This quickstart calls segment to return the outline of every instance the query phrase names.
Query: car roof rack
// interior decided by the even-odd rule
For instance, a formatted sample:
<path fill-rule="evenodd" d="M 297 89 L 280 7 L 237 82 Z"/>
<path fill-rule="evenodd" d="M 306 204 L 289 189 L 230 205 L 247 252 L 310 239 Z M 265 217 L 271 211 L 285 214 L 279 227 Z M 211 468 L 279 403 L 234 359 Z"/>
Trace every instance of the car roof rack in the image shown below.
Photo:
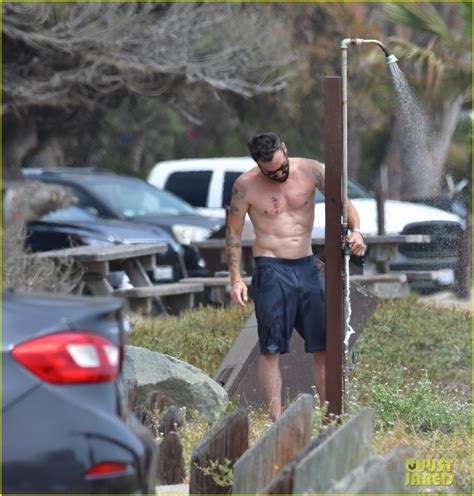
<path fill-rule="evenodd" d="M 48 175 L 65 174 L 88 174 L 92 173 L 111 174 L 115 174 L 114 172 L 108 169 L 97 167 L 65 167 L 43 168 L 37 168 L 34 167 L 30 168 L 22 168 L 21 171 L 24 176 Z"/>

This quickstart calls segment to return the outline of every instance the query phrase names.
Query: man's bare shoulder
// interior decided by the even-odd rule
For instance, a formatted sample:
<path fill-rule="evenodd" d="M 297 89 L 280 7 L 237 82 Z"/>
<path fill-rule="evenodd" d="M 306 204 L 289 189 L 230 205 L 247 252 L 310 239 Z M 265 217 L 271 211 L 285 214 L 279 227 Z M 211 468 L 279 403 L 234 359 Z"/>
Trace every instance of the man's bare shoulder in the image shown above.
<path fill-rule="evenodd" d="M 324 170 L 324 163 L 320 162 L 315 159 L 306 158 L 302 157 L 294 157 L 293 159 L 297 165 L 301 166 L 302 167 L 312 169 L 310 168 L 315 167 L 319 168 L 322 167 Z"/>
<path fill-rule="evenodd" d="M 294 158 L 294 163 L 301 172 L 300 173 L 304 175 L 313 179 L 315 186 L 323 192 L 325 187 L 325 168 L 324 164 L 314 159 L 305 158 L 299 157 Z"/>
<path fill-rule="evenodd" d="M 235 180 L 234 184 L 233 189 L 238 188 L 244 188 L 248 191 L 255 183 L 255 181 L 259 179 L 260 173 L 257 167 L 256 167 L 244 172 Z"/>
<path fill-rule="evenodd" d="M 254 167 L 244 172 L 239 176 L 235 182 L 239 182 L 239 184 L 243 185 L 247 185 L 251 182 L 259 175 L 259 171 L 257 166 Z"/>
<path fill-rule="evenodd" d="M 248 202 L 249 192 L 252 188 L 252 186 L 255 182 L 256 175 L 254 169 L 251 169 L 241 174 L 235 181 L 232 188 L 232 202 L 237 203 Z"/>

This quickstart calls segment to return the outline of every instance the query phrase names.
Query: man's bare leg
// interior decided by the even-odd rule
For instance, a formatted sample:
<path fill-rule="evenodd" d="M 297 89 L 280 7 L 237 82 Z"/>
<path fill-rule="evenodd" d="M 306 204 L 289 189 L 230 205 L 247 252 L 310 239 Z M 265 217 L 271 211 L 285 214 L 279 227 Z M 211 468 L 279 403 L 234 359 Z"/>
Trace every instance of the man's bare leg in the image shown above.
<path fill-rule="evenodd" d="M 267 408 L 273 420 L 274 421 L 278 419 L 281 413 L 281 389 L 282 385 L 281 374 L 279 366 L 279 353 L 270 353 L 266 354 L 260 354 L 258 372 L 260 385 Z"/>
<path fill-rule="evenodd" d="M 325 394 L 325 382 L 326 360 L 326 352 L 317 352 L 313 354 L 313 365 L 314 381 L 317 391 L 319 395 L 321 405 L 323 405 L 326 399 Z"/>

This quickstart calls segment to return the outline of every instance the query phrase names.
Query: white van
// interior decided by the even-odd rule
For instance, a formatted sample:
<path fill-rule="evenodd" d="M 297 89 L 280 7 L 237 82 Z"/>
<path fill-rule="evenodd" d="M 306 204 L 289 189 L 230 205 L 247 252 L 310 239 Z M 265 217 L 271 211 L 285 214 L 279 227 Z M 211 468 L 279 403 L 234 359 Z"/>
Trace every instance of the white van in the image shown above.
<path fill-rule="evenodd" d="M 397 259 L 391 267 L 392 270 L 411 271 L 423 270 L 433 272 L 432 280 L 441 286 L 450 286 L 454 281 L 454 270 L 457 260 L 456 246 L 460 230 L 463 226 L 461 218 L 452 213 L 422 204 L 391 200 L 387 200 L 385 204 L 386 234 L 430 234 L 432 242 L 422 246 L 407 246 L 401 245 Z M 230 205 L 232 188 L 234 182 L 238 176 L 256 165 L 251 157 L 222 157 L 216 158 L 175 160 L 158 162 L 152 169 L 147 180 L 155 186 L 170 191 L 184 199 L 203 213 L 214 216 L 225 217 L 225 208 Z M 348 194 L 360 215 L 362 231 L 366 234 L 377 234 L 377 211 L 376 202 L 371 193 L 349 179 L 348 186 Z M 315 222 L 312 234 L 312 238 L 323 238 L 325 231 L 325 207 L 324 198 L 318 190 L 315 196 Z M 243 240 L 255 236 L 248 216 L 243 233 Z"/>

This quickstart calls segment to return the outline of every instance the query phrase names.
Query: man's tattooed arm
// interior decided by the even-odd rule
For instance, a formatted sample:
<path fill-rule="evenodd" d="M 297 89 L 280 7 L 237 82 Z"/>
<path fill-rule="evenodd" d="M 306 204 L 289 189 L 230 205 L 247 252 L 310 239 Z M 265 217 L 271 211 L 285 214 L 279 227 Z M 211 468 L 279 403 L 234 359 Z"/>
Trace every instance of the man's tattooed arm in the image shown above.
<path fill-rule="evenodd" d="M 325 189 L 325 170 L 324 165 L 316 161 L 312 161 L 312 174 L 314 179 L 315 179 L 316 186 L 324 195 Z"/>
<path fill-rule="evenodd" d="M 233 215 L 237 215 L 241 211 L 242 207 L 242 203 L 246 200 L 247 190 L 245 186 L 239 186 L 236 181 L 233 186 L 232 191 L 232 197 L 231 204 L 229 209 L 229 213 Z"/>
<path fill-rule="evenodd" d="M 247 188 L 239 183 L 239 179 L 233 184 L 232 195 L 232 199 L 228 214 L 225 242 L 225 255 L 232 282 L 240 280 L 240 267 L 242 250 L 241 245 L 241 235 L 245 217 L 248 207 L 246 199 L 247 195 Z"/>

